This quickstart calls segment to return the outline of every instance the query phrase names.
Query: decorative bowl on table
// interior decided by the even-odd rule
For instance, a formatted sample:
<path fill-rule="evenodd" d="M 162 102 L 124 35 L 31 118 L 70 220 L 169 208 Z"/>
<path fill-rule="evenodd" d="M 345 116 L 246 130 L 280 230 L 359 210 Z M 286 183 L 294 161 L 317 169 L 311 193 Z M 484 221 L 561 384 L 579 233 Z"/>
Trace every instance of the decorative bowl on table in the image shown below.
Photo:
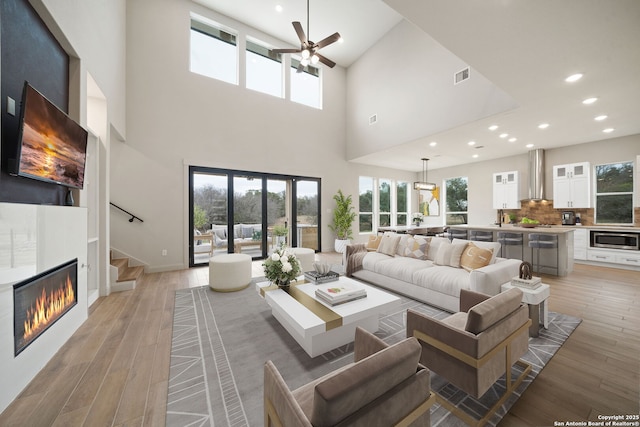
<path fill-rule="evenodd" d="M 537 223 L 518 223 L 517 225 L 524 228 L 534 228 L 539 226 L 539 224 Z"/>

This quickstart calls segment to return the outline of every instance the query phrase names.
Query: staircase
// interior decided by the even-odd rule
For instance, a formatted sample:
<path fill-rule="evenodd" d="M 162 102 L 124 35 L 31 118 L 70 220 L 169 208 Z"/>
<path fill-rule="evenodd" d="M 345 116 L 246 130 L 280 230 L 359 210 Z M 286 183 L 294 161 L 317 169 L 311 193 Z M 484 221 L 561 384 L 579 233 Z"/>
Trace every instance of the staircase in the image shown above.
<path fill-rule="evenodd" d="M 136 280 L 140 278 L 144 273 L 144 266 L 140 265 L 132 265 L 131 258 L 123 256 L 114 256 L 113 250 L 111 253 L 110 257 L 111 271 L 111 292 L 117 292 L 136 289 Z"/>

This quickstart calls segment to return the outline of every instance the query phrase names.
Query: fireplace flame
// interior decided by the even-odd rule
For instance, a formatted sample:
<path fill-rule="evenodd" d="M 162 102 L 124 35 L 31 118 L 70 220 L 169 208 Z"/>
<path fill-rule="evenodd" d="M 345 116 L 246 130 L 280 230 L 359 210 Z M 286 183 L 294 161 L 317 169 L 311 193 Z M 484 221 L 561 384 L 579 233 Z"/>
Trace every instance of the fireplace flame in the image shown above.
<path fill-rule="evenodd" d="M 75 295 L 70 277 L 67 274 L 66 284 L 62 284 L 59 288 L 52 291 L 47 295 L 43 287 L 42 294 L 36 299 L 35 304 L 28 309 L 26 319 L 24 322 L 24 333 L 23 338 L 26 340 L 36 334 L 54 320 L 70 306 L 74 304 L 75 300 Z"/>

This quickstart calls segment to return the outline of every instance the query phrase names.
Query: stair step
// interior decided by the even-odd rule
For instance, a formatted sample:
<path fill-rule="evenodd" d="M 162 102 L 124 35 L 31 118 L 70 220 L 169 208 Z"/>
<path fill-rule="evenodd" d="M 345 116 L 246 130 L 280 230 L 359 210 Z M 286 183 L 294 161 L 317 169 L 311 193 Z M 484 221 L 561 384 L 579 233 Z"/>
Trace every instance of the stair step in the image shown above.
<path fill-rule="evenodd" d="M 144 270 L 144 266 L 137 266 L 133 267 L 128 267 L 124 269 L 123 273 L 119 274 L 116 282 L 135 281 L 143 274 Z"/>

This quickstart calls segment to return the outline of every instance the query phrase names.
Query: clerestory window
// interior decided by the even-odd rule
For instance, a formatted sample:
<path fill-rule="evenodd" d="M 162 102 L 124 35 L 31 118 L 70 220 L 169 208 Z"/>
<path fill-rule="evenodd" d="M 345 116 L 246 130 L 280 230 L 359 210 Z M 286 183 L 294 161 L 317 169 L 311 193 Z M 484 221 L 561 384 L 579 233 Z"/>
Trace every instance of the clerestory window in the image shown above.
<path fill-rule="evenodd" d="M 238 85 L 238 62 L 237 35 L 225 30 L 220 27 L 216 27 L 214 23 L 207 23 L 191 18 L 191 24 L 190 71 L 202 75 Z"/>

